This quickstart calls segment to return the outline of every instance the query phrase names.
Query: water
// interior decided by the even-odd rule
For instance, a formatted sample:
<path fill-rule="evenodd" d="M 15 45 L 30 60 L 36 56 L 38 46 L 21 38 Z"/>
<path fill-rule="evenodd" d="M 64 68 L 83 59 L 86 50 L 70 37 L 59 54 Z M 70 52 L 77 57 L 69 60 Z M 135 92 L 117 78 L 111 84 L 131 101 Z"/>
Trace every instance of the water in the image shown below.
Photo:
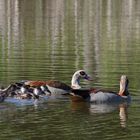
<path fill-rule="evenodd" d="M 82 81 L 81 84 L 84 87 L 88 87 L 107 88 L 115 91 L 119 91 L 119 79 L 121 74 L 126 74 L 130 80 L 129 89 L 132 96 L 132 102 L 130 106 L 120 105 L 119 106 L 113 105 L 97 105 L 85 103 L 71 103 L 70 98 L 40 101 L 41 102 L 28 101 L 8 100 L 0 104 L 0 117 L 1 139 L 23 140 L 24 139 L 66 139 L 70 140 L 75 139 L 103 139 L 107 140 L 112 139 L 129 139 L 134 140 L 139 139 L 140 115 L 139 107 L 140 99 L 139 93 L 140 89 L 139 85 L 140 77 L 140 28 L 140 0 L 85 0 L 52 0 L 54 1 L 46 0 L 26 0 L 22 1 L 18 0 L 0 0 L 0 86 L 6 86 L 16 81 L 23 80 L 46 80 L 53 79 L 62 81 L 68 84 L 70 84 L 72 74 L 79 69 L 85 69 L 93 78 L 93 82 Z"/>

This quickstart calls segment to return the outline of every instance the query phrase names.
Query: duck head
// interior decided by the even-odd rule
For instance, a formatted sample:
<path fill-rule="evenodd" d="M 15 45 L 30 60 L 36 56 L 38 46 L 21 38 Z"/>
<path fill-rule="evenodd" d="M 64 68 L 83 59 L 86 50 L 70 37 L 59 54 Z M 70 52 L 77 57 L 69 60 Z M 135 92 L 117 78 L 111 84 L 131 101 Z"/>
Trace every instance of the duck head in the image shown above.
<path fill-rule="evenodd" d="M 42 94 L 43 94 L 43 92 L 39 86 L 38 87 L 34 87 L 33 92 L 33 94 L 38 96 Z"/>
<path fill-rule="evenodd" d="M 20 87 L 20 91 L 22 94 L 26 93 L 30 90 L 30 86 L 28 85 L 24 85 Z"/>
<path fill-rule="evenodd" d="M 82 87 L 78 84 L 80 84 L 80 79 L 85 79 L 89 81 L 91 81 L 92 80 L 88 74 L 83 70 L 79 70 L 75 72 L 72 77 L 71 83 L 71 87 L 74 89 L 79 89 Z"/>
<path fill-rule="evenodd" d="M 45 86 L 44 85 L 40 86 L 40 87 L 42 91 L 43 92 L 47 95 L 51 95 L 51 91 L 48 89 L 47 85 Z"/>
<path fill-rule="evenodd" d="M 128 85 L 129 81 L 126 75 L 122 75 L 120 81 L 120 88 L 119 95 L 121 96 L 125 96 L 129 95 L 128 89 Z"/>

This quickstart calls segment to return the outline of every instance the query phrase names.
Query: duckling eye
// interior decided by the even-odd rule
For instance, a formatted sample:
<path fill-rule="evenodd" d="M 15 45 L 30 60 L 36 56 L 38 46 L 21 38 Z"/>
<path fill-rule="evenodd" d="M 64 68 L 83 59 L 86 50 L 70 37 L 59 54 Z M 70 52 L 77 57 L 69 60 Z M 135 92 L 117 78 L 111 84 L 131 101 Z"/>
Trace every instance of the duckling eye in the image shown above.
<path fill-rule="evenodd" d="M 83 71 L 81 71 L 80 74 L 81 75 L 83 76 L 87 74 Z"/>

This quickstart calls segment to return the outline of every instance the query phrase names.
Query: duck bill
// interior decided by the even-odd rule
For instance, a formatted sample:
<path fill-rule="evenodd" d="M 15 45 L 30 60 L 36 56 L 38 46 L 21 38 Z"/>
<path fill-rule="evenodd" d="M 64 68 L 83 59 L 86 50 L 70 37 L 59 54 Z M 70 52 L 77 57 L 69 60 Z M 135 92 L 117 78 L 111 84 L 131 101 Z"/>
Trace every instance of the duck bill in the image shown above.
<path fill-rule="evenodd" d="M 46 84 L 47 89 L 46 90 L 49 95 L 53 94 L 52 93 L 49 89 L 49 86 L 47 85 Z"/>
<path fill-rule="evenodd" d="M 51 91 L 48 89 L 47 88 L 47 92 L 51 95 Z"/>
<path fill-rule="evenodd" d="M 84 77 L 84 79 L 89 81 L 93 81 L 91 77 L 87 75 L 87 76 Z"/>

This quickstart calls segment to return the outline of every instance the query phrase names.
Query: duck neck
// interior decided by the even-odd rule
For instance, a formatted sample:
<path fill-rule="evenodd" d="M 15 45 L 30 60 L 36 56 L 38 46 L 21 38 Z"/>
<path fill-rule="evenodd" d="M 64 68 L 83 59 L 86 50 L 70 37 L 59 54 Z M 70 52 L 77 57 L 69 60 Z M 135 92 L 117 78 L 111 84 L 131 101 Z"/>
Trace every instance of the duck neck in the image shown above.
<path fill-rule="evenodd" d="M 120 90 L 118 94 L 121 96 L 128 96 L 129 94 L 129 92 L 126 84 L 125 88 L 124 86 L 120 84 Z"/>
<path fill-rule="evenodd" d="M 74 74 L 71 81 L 71 87 L 74 89 L 80 89 L 82 87 L 78 84 L 80 84 L 80 79 L 79 75 L 75 74 Z"/>
<path fill-rule="evenodd" d="M 129 94 L 128 90 L 126 89 L 124 90 L 120 90 L 119 93 L 120 96 L 128 96 Z"/>
<path fill-rule="evenodd" d="M 128 96 L 129 95 L 128 88 L 129 81 L 126 76 L 127 75 L 122 75 L 120 81 L 120 90 L 118 94 L 121 96 Z"/>

